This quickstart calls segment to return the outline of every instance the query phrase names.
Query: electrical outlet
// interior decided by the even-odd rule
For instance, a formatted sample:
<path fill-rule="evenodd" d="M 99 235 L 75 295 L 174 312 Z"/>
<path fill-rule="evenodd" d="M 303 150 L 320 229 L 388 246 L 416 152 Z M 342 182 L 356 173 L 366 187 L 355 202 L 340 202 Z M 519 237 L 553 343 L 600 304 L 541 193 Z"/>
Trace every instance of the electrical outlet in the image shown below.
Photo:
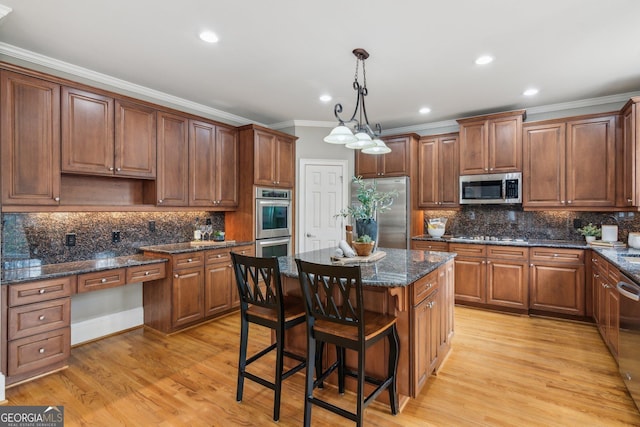
<path fill-rule="evenodd" d="M 65 245 L 69 247 L 75 246 L 76 244 L 76 234 L 74 233 L 67 233 L 65 236 Z"/>
<path fill-rule="evenodd" d="M 155 232 L 156 230 L 156 225 L 155 221 L 152 221 L 152 220 L 148 222 L 148 228 L 150 232 Z"/>
<path fill-rule="evenodd" d="M 121 241 L 120 231 L 112 231 L 112 243 L 117 243 Z"/>
<path fill-rule="evenodd" d="M 573 225 L 574 229 L 577 229 L 582 227 L 583 225 L 582 220 L 579 218 L 575 218 L 573 221 Z"/>

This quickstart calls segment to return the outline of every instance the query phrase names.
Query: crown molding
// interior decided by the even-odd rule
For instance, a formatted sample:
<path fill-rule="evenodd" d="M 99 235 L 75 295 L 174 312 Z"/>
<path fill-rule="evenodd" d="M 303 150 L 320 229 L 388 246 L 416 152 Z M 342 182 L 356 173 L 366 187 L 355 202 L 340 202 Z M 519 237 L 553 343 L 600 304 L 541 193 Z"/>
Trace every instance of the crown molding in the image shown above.
<path fill-rule="evenodd" d="M 203 115 L 236 125 L 254 124 L 263 125 L 252 120 L 229 113 L 159 91 L 120 79 L 43 55 L 5 43 L 0 42 L 0 55 L 5 55 L 20 60 L 46 67 L 55 70 L 103 84 L 149 98 L 162 103 L 166 103 L 194 111 Z"/>
<path fill-rule="evenodd" d="M 613 95 L 587 99 L 540 106 L 536 107 L 526 108 L 527 114 L 541 114 L 551 112 L 574 109 L 591 107 L 599 105 L 622 103 L 626 103 L 632 96 L 637 96 L 640 92 L 631 92 Z"/>

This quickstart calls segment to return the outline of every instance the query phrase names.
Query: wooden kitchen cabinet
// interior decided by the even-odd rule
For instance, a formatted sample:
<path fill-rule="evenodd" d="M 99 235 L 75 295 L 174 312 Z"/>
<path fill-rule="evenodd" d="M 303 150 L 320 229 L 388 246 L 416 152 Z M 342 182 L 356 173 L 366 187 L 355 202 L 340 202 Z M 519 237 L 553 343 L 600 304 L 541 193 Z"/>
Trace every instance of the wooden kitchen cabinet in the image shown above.
<path fill-rule="evenodd" d="M 591 265 L 592 275 L 593 306 L 593 317 L 603 340 L 616 360 L 618 356 L 619 324 L 620 296 L 616 286 L 620 278 L 620 273 L 618 269 L 609 263 L 597 253 L 592 251 Z"/>
<path fill-rule="evenodd" d="M 175 269 L 172 282 L 173 287 L 172 298 L 172 328 L 178 328 L 192 324 L 204 318 L 204 273 L 202 267 L 193 267 L 176 270 Z"/>
<path fill-rule="evenodd" d="M 438 272 L 434 271 L 421 279 L 414 284 L 413 295 L 413 306 L 411 314 L 412 328 L 412 350 L 414 363 L 413 374 L 413 397 L 417 397 L 431 374 L 436 369 L 438 362 L 438 351 L 440 343 L 441 309 L 439 294 Z"/>
<path fill-rule="evenodd" d="M 585 316 L 585 279 L 584 250 L 578 249 L 568 249 L 541 247 L 533 247 L 531 251 L 530 262 L 530 309 L 547 312 L 565 314 L 575 316 Z"/>
<path fill-rule="evenodd" d="M 616 203 L 616 177 L 615 173 L 616 157 L 615 129 L 616 125 L 616 116 L 608 114 L 599 114 L 573 120 L 555 120 L 528 124 L 523 127 L 524 141 L 523 196 L 523 207 L 528 208 L 539 208 L 588 209 L 598 207 L 614 207 Z"/>
<path fill-rule="evenodd" d="M 0 151 L 2 191 L 2 205 L 58 205 L 60 200 L 60 85 L 9 71 L 3 70 L 0 73 L 0 82 L 2 94 L 0 114 Z"/>
<path fill-rule="evenodd" d="M 459 206 L 458 200 L 459 194 L 458 179 L 459 175 L 458 166 L 459 161 L 458 146 L 458 133 L 444 135 L 428 136 L 420 138 L 418 146 L 418 206 L 422 208 L 455 208 Z"/>
<path fill-rule="evenodd" d="M 286 134 L 255 126 L 252 125 L 254 157 L 255 161 L 254 166 L 254 184 L 272 187 L 293 188 L 295 183 L 295 137 Z"/>
<path fill-rule="evenodd" d="M 455 264 L 455 302 L 460 303 L 469 302 L 486 304 L 486 246 L 479 244 L 467 244 L 449 243 L 449 251 L 459 254 L 454 260 Z"/>
<path fill-rule="evenodd" d="M 7 384 L 12 384 L 61 369 L 65 366 L 70 355 L 70 319 L 71 295 L 75 287 L 75 275 L 60 278 L 15 284 L 4 287 L 3 292 L 8 288 L 8 292 L 3 299 L 5 306 L 2 311 L 7 313 L 6 328 L 7 346 L 6 361 L 3 365 Z"/>
<path fill-rule="evenodd" d="M 158 112 L 157 117 L 157 177 L 156 181 L 157 201 L 157 206 L 188 206 L 189 202 L 189 120 L 185 117 L 164 112 Z"/>
<path fill-rule="evenodd" d="M 411 249 L 416 250 L 429 251 L 433 251 L 448 252 L 448 243 L 445 241 L 430 241 L 412 240 L 411 245 Z"/>
<path fill-rule="evenodd" d="M 459 165 L 460 175 L 518 172 L 522 170 L 522 124 L 525 114 L 525 110 L 518 110 L 501 113 L 461 119 L 457 120 L 460 125 L 459 135 L 460 157 Z"/>
<path fill-rule="evenodd" d="M 220 249 L 207 251 L 205 271 L 205 315 L 210 316 L 227 311 L 231 308 L 232 302 L 232 290 L 233 268 L 229 250 Z"/>
<path fill-rule="evenodd" d="M 147 179 L 156 179 L 157 144 L 156 130 L 156 109 L 129 101 L 115 99 L 115 168 L 114 172 L 116 176 Z"/>
<path fill-rule="evenodd" d="M 415 158 L 415 156 L 412 160 L 419 137 L 417 134 L 405 134 L 392 136 L 380 137 L 391 150 L 390 153 L 379 155 L 366 154 L 359 150 L 355 150 L 355 175 L 365 178 L 395 177 L 402 176 L 411 176 L 412 162 Z"/>
<path fill-rule="evenodd" d="M 640 203 L 640 186 L 636 185 L 638 155 L 636 155 L 636 150 L 640 145 L 640 109 L 638 105 L 640 102 L 640 97 L 632 97 L 625 105 L 622 109 L 620 116 L 622 132 L 622 168 L 620 168 L 622 173 L 620 199 L 617 206 L 624 207 L 638 206 Z"/>

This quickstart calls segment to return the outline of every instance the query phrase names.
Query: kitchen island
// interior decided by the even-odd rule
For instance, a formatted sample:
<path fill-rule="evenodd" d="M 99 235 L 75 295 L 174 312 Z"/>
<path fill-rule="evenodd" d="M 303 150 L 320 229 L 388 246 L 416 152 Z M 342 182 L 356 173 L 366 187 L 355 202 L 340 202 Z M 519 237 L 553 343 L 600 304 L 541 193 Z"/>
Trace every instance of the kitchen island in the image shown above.
<path fill-rule="evenodd" d="M 365 287 L 364 294 L 365 309 L 397 316 L 397 325 L 400 342 L 400 354 L 397 375 L 400 411 L 410 399 L 418 395 L 432 373 L 440 367 L 450 350 L 454 329 L 453 313 L 454 297 L 454 253 L 378 248 L 387 255 L 377 261 L 361 264 L 362 281 Z M 295 258 L 322 264 L 331 264 L 335 249 L 325 249 L 278 258 L 283 279 L 283 286 L 287 294 L 301 295 Z M 369 375 L 381 376 L 386 373 L 386 362 L 388 355 L 388 343 L 382 339 L 367 352 L 366 370 Z M 306 354 L 306 330 L 304 324 L 287 332 L 286 345 L 288 349 L 302 355 Z M 332 363 L 334 352 L 326 350 L 324 364 Z M 347 364 L 354 368 L 356 358 L 347 352 Z M 384 392 L 377 399 L 387 401 L 388 395 Z"/>

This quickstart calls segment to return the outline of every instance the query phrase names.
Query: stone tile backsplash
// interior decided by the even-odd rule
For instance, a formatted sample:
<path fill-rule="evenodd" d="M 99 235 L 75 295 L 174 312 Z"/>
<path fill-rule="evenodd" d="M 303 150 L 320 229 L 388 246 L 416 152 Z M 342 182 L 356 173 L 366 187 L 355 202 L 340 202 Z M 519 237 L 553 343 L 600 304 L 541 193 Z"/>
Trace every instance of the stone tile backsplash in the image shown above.
<path fill-rule="evenodd" d="M 203 212 L 99 212 L 77 213 L 30 213 L 2 214 L 2 264 L 4 269 L 22 265 L 47 264 L 135 254 L 139 246 L 192 241 L 195 219 L 199 218 L 202 224 L 206 218 L 211 217 L 214 230 L 224 230 L 224 213 Z M 76 245 L 71 247 L 64 246 L 66 233 L 76 233 Z M 120 231 L 121 242 L 112 243 L 112 231 Z M 149 221 L 155 221 L 155 231 L 149 231 Z"/>
<path fill-rule="evenodd" d="M 590 222 L 598 226 L 605 224 L 618 225 L 618 240 L 626 243 L 629 231 L 640 231 L 640 215 L 636 215 L 632 212 L 603 212 L 541 211 L 523 211 L 521 207 L 505 206 L 464 206 L 458 211 L 449 210 L 435 211 L 425 211 L 425 235 L 427 231 L 426 225 L 429 218 L 442 217 L 447 218 L 446 233 L 456 236 L 489 236 L 533 239 L 578 240 L 584 239 L 574 226 L 574 219 L 585 225 Z"/>

